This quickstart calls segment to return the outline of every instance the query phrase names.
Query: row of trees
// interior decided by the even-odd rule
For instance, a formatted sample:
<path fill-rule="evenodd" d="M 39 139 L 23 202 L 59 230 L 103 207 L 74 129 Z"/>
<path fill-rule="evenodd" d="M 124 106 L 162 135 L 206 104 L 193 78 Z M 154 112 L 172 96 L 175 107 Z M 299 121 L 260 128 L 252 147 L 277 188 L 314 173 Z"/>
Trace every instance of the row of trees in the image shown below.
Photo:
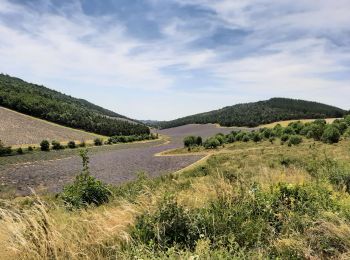
<path fill-rule="evenodd" d="M 335 107 L 315 102 L 282 98 L 273 98 L 269 100 L 252 103 L 240 104 L 223 108 L 218 110 L 194 115 L 166 122 L 159 122 L 158 126 L 162 128 L 167 128 L 194 123 L 202 124 L 211 123 L 217 123 L 223 126 L 243 126 L 254 127 L 260 125 L 283 120 L 298 119 L 332 118 L 338 118 L 343 117 L 346 111 Z"/>
<path fill-rule="evenodd" d="M 263 140 L 269 140 L 272 144 L 276 138 L 280 138 L 282 144 L 286 143 L 289 145 L 296 145 L 302 143 L 302 137 L 314 139 L 316 141 L 320 141 L 331 144 L 339 142 L 342 135 L 345 137 L 350 137 L 350 114 L 343 119 L 337 119 L 331 124 L 327 124 L 325 120 L 319 119 L 309 123 L 303 123 L 299 121 L 290 123 L 286 128 L 278 124 L 273 128 L 262 128 L 256 131 L 233 131 L 226 135 L 221 133 L 209 138 L 202 143 L 196 142 L 197 139 L 203 140 L 199 137 L 189 136 L 184 138 L 184 146 L 188 148 L 202 145 L 208 149 L 216 148 L 227 143 L 232 143 L 238 141 L 246 142 L 250 141 L 259 142 Z"/>
<path fill-rule="evenodd" d="M 16 78 L 11 77 L 6 75 L 0 74 L 0 105 L 17 111 L 29 115 L 70 127 L 109 136 L 118 135 L 134 135 L 149 134 L 151 130 L 146 126 L 136 122 L 132 122 L 123 116 L 95 105 L 84 100 L 74 98 L 38 85 L 28 83 Z"/>

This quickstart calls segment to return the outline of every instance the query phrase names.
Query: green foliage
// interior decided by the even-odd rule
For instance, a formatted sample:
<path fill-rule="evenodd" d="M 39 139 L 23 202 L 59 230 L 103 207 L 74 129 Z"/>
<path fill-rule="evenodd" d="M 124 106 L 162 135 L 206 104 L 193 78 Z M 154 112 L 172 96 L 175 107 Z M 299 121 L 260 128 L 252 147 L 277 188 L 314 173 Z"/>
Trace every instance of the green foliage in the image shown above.
<path fill-rule="evenodd" d="M 79 147 L 82 147 L 80 148 L 86 147 L 86 145 L 85 141 L 81 141 L 79 145 Z"/>
<path fill-rule="evenodd" d="M 314 123 L 310 124 L 307 128 L 307 135 L 305 135 L 309 138 L 312 138 L 317 141 L 321 140 L 325 126 L 326 125 L 321 122 L 323 121 L 317 121 L 317 119 Z"/>
<path fill-rule="evenodd" d="M 107 142 L 108 144 L 125 143 L 133 142 L 137 141 L 148 140 L 153 140 L 158 138 L 158 135 L 156 135 L 152 133 L 152 134 L 135 135 L 127 136 L 113 136 L 109 138 Z"/>
<path fill-rule="evenodd" d="M 94 145 L 97 146 L 102 146 L 103 144 L 103 140 L 101 138 L 98 138 L 94 139 Z"/>
<path fill-rule="evenodd" d="M 323 142 L 331 144 L 339 142 L 340 136 L 341 136 L 339 131 L 336 127 L 332 125 L 328 125 L 325 129 L 321 139 L 322 139 Z"/>
<path fill-rule="evenodd" d="M 16 150 L 17 154 L 19 154 L 20 155 L 24 153 L 22 148 L 20 147 Z"/>
<path fill-rule="evenodd" d="M 350 115 L 346 115 L 344 118 L 345 123 L 350 127 Z"/>
<path fill-rule="evenodd" d="M 298 135 L 293 135 L 291 136 L 290 136 L 289 140 L 288 145 L 297 145 L 301 143 L 302 141 L 302 137 Z"/>
<path fill-rule="evenodd" d="M 281 137 L 281 141 L 284 142 L 288 141 L 290 137 L 288 134 L 283 134 Z"/>
<path fill-rule="evenodd" d="M 0 139 L 0 156 L 4 156 L 11 155 L 12 151 L 10 146 L 5 146 Z"/>
<path fill-rule="evenodd" d="M 67 145 L 68 148 L 72 149 L 76 148 L 76 143 L 73 141 L 69 141 Z"/>
<path fill-rule="evenodd" d="M 255 142 L 259 142 L 263 139 L 262 138 L 261 134 L 257 132 L 253 132 L 252 135 L 251 139 Z"/>
<path fill-rule="evenodd" d="M 58 150 L 63 149 L 65 148 L 60 144 L 60 142 L 54 140 L 54 141 L 51 142 L 52 146 L 53 151 L 54 150 Z"/>
<path fill-rule="evenodd" d="M 40 144 L 41 150 L 42 151 L 49 151 L 50 147 L 50 144 L 48 140 L 42 140 Z"/>
<path fill-rule="evenodd" d="M 315 118 L 341 117 L 346 113 L 342 109 L 314 102 L 300 100 L 281 98 L 272 98 L 271 100 L 236 105 L 227 107 L 217 110 L 199 114 L 189 116 L 166 122 L 160 122 L 159 126 L 163 128 L 167 128 L 194 123 L 202 124 L 211 123 L 218 123 L 223 126 L 245 126 L 254 127 L 260 125 L 283 120 Z M 293 126 L 295 132 L 290 134 L 300 133 L 297 125 Z"/>
<path fill-rule="evenodd" d="M 135 227 L 133 230 L 132 234 L 134 238 L 146 244 L 152 245 L 153 243 L 156 248 L 163 250 L 176 245 L 183 247 L 193 248 L 197 239 L 199 238 L 199 234 L 195 227 L 191 222 L 190 216 L 187 213 L 183 207 L 179 206 L 172 196 L 164 199 L 158 206 L 157 211 L 152 214 L 144 214 L 137 218 Z"/>
<path fill-rule="evenodd" d="M 201 146 L 202 144 L 202 137 L 200 136 L 189 136 L 185 137 L 183 141 L 184 145 L 184 147 L 191 148 L 189 147 L 197 146 Z"/>
<path fill-rule="evenodd" d="M 211 137 L 207 139 L 203 144 L 203 146 L 207 149 L 214 149 L 220 146 L 220 141 L 215 137 Z"/>
<path fill-rule="evenodd" d="M 112 193 L 105 184 L 98 180 L 94 177 L 90 175 L 89 170 L 89 158 L 86 150 L 81 150 L 80 153 L 83 163 L 83 169 L 81 173 L 77 175 L 75 181 L 71 184 L 64 187 L 63 191 L 60 195 L 61 198 L 67 206 L 69 208 L 80 208 L 85 207 L 92 204 L 98 206 L 109 201 L 110 197 Z"/>
<path fill-rule="evenodd" d="M 29 153 L 30 152 L 34 150 L 32 146 L 29 146 L 28 149 Z"/>
<path fill-rule="evenodd" d="M 242 137 L 242 141 L 245 142 L 249 142 L 250 140 L 250 138 L 248 134 L 246 134 Z"/>
<path fill-rule="evenodd" d="M 28 83 L 17 78 L 11 77 L 6 75 L 0 74 L 0 105 L 22 113 L 67 126 L 109 136 L 116 135 L 131 135 L 150 134 L 149 128 L 142 124 L 129 122 L 126 120 L 116 120 L 119 118 L 127 119 L 126 117 L 100 107 L 81 99 L 77 99 L 50 89 L 37 85 Z"/>

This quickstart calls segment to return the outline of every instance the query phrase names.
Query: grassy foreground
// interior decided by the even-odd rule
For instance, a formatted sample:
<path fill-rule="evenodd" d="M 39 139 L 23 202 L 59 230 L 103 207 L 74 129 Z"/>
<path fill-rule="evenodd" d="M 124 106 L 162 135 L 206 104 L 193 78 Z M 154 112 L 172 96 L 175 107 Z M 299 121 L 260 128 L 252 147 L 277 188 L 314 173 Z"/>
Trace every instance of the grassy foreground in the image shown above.
<path fill-rule="evenodd" d="M 0 249 L 0 259 L 267 259 L 350 259 L 350 141 L 345 139 L 337 144 L 330 145 L 317 142 L 305 142 L 297 146 L 280 145 L 278 141 L 273 144 L 269 142 L 249 143 L 236 142 L 214 152 L 201 164 L 179 173 L 152 179 L 140 174 L 138 180 L 118 187 L 110 187 L 114 197 L 109 203 L 99 207 L 92 207 L 85 210 L 67 210 L 57 198 L 21 197 L 14 201 L 0 201 Z"/>

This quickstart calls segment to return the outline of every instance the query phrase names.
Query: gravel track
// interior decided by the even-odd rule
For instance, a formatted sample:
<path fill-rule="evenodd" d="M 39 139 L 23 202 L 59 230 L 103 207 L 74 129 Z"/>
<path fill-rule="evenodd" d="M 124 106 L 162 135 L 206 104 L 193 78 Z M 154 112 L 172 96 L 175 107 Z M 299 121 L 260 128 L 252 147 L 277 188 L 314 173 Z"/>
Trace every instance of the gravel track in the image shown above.
<path fill-rule="evenodd" d="M 90 168 L 92 175 L 108 183 L 116 184 L 135 179 L 137 173 L 143 171 L 152 177 L 179 170 L 195 162 L 203 157 L 198 155 L 190 156 L 154 156 L 154 154 L 170 149 L 178 148 L 182 146 L 183 137 L 189 135 L 200 135 L 204 138 L 220 132 L 227 133 L 233 130 L 232 128 L 217 128 L 215 125 L 210 124 L 206 125 L 189 125 L 157 131 L 159 133 L 170 137 L 170 142 L 166 143 L 160 145 L 156 143 L 152 146 L 148 145 L 144 147 L 137 146 L 123 149 L 103 151 L 90 154 Z M 30 188 L 34 188 L 37 191 L 45 190 L 51 192 L 59 192 L 64 185 L 72 181 L 81 168 L 81 159 L 77 156 L 68 156 L 70 157 L 54 160 L 42 161 L 30 163 L 22 163 L 15 165 L 9 165 L 0 169 L 0 184 L 14 187 L 17 195 L 25 195 L 31 193 Z"/>

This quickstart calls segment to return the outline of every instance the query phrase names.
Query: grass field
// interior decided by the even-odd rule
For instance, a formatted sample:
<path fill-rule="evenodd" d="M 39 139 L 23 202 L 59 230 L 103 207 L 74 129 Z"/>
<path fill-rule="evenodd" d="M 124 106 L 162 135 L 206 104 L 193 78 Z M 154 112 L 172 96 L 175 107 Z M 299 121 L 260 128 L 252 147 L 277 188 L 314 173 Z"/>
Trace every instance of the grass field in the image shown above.
<path fill-rule="evenodd" d="M 301 145 L 289 147 L 276 142 L 245 143 L 239 142 L 227 145 L 223 148 L 208 152 L 204 159 L 176 173 L 154 179 L 142 178 L 130 183 L 114 188 L 115 196 L 112 201 L 104 206 L 80 211 L 68 211 L 54 198 L 19 198 L 11 202 L 6 202 L 0 211 L 0 235 L 1 247 L 5 249 L 0 252 L 0 258 L 35 259 L 173 259 L 265 259 L 273 257 L 280 259 L 350 259 L 350 196 L 345 182 L 350 168 L 350 140 L 343 139 L 337 144 L 332 145 L 305 140 Z"/>
<path fill-rule="evenodd" d="M 304 123 L 311 122 L 312 122 L 316 119 L 303 119 L 299 120 L 288 120 L 275 122 L 263 125 L 260 125 L 259 128 L 272 128 L 278 124 L 279 124 L 283 127 L 285 127 L 292 122 L 300 121 L 300 122 Z M 331 123 L 337 118 L 328 118 L 326 119 L 325 119 L 327 123 Z"/>
<path fill-rule="evenodd" d="M 32 145 L 37 146 L 43 139 L 59 141 L 64 143 L 71 140 L 78 141 L 78 142 L 83 140 L 88 141 L 102 136 L 66 127 L 49 122 L 29 116 L 4 108 L 0 106 L 0 140 L 6 144 L 4 145 L 10 145 L 15 147 Z"/>

